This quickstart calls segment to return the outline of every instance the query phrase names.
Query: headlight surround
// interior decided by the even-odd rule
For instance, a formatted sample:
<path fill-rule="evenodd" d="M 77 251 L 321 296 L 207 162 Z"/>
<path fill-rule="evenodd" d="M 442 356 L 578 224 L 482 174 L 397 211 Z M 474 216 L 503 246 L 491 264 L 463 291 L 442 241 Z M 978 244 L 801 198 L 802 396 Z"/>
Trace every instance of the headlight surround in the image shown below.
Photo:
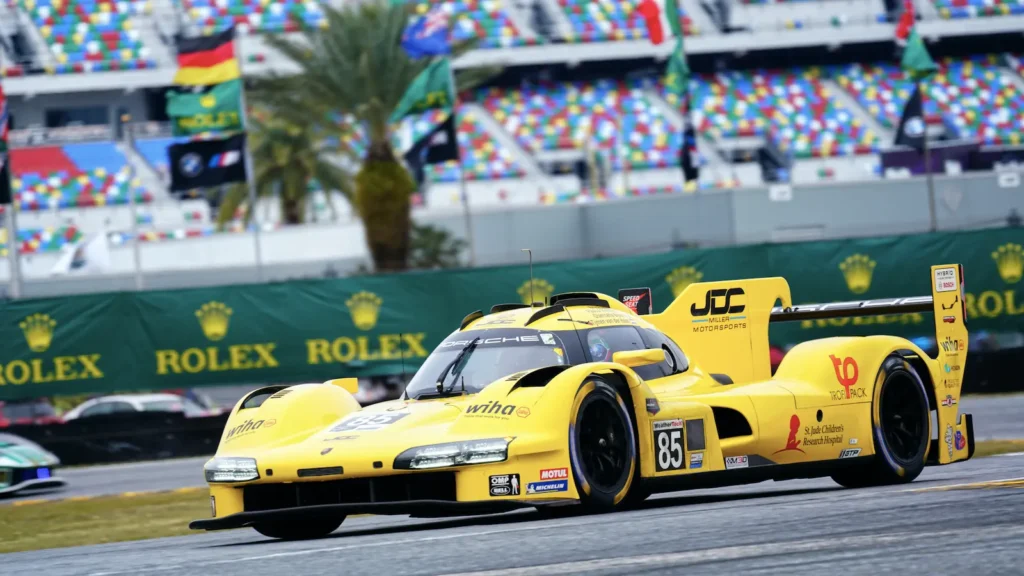
<path fill-rule="evenodd" d="M 242 482 L 255 480 L 259 478 L 256 460 L 252 458 L 232 457 L 215 457 L 204 465 L 205 478 L 207 482 Z"/>
<path fill-rule="evenodd" d="M 464 441 L 422 446 L 409 449 L 401 453 L 394 461 L 394 468 L 417 470 L 501 462 L 507 460 L 508 454 L 508 446 L 514 438 L 494 438 L 489 439 Z"/>

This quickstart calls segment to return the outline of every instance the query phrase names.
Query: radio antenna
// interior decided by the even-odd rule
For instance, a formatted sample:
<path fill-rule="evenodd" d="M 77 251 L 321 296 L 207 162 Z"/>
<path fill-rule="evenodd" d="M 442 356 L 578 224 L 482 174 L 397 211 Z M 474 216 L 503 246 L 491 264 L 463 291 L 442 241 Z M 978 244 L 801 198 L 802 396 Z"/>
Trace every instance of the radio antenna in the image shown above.
<path fill-rule="evenodd" d="M 529 263 L 530 287 L 530 307 L 532 308 L 535 302 L 534 297 L 534 284 L 532 268 L 532 250 L 528 248 L 524 248 L 526 249 L 521 249 L 521 251 L 528 253 Z"/>

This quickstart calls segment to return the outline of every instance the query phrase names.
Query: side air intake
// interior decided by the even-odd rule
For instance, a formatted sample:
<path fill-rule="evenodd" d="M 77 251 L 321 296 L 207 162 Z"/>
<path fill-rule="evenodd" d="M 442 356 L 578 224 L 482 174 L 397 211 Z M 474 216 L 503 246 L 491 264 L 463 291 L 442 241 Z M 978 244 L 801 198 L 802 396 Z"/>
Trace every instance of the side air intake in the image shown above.
<path fill-rule="evenodd" d="M 746 419 L 740 412 L 733 409 L 720 407 L 712 407 L 713 414 L 719 439 L 723 439 L 746 436 L 752 435 L 752 430 L 749 423 Z"/>

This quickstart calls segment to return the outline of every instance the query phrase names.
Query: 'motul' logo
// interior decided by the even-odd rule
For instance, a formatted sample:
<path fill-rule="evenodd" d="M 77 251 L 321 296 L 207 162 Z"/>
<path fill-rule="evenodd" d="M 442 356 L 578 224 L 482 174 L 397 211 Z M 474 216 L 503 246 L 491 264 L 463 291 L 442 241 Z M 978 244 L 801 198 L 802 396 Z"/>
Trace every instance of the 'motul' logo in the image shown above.
<path fill-rule="evenodd" d="M 256 369 L 275 368 L 280 365 L 275 356 L 276 343 L 265 342 L 248 344 L 235 344 L 228 346 L 209 345 L 205 347 L 192 347 L 182 350 L 164 349 L 155 351 L 157 375 L 189 373 L 218 372 Z M 231 319 L 234 313 L 232 309 L 222 302 L 210 301 L 199 307 L 195 312 L 202 335 L 211 343 L 221 342 L 228 334 Z"/>
<path fill-rule="evenodd" d="M 67 356 L 35 357 L 25 360 L 20 359 L 5 361 L 0 357 L 0 386 L 10 385 L 39 384 L 87 379 L 102 379 L 104 375 L 100 368 L 101 354 L 80 354 Z M 58 322 L 45 313 L 35 313 L 24 318 L 18 325 L 22 332 L 29 350 L 38 356 L 50 350 Z M 9 352 L 15 345 L 5 348 Z"/>

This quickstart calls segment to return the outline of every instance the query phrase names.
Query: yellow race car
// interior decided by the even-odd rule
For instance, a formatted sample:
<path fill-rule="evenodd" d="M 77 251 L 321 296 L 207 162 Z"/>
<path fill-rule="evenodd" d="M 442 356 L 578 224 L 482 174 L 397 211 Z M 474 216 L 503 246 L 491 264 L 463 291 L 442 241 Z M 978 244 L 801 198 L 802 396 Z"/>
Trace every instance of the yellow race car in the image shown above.
<path fill-rule="evenodd" d="M 638 502 L 652 493 L 759 481 L 828 476 L 847 487 L 910 482 L 928 465 L 942 465 L 971 458 L 974 447 L 971 415 L 957 412 L 968 342 L 961 266 L 947 265 L 931 267 L 932 296 L 793 306 L 787 282 L 782 277 L 692 284 L 660 314 L 652 314 L 650 289 L 625 289 L 615 298 L 590 292 L 554 295 L 547 305 L 496 305 L 489 314 L 473 313 L 427 357 L 400 399 L 362 409 L 353 398 L 355 379 L 257 389 L 240 400 L 230 416 L 216 455 L 205 465 L 213 518 L 193 521 L 190 528 L 212 530 L 250 526 L 268 537 L 292 539 L 326 536 L 350 514 L 406 514 L 422 517 L 487 513 L 531 506 L 557 514 L 569 510 L 611 510 Z M 934 359 L 906 339 L 889 336 L 824 338 L 796 345 L 771 374 L 768 329 L 773 322 L 933 312 L 939 351 Z"/>

